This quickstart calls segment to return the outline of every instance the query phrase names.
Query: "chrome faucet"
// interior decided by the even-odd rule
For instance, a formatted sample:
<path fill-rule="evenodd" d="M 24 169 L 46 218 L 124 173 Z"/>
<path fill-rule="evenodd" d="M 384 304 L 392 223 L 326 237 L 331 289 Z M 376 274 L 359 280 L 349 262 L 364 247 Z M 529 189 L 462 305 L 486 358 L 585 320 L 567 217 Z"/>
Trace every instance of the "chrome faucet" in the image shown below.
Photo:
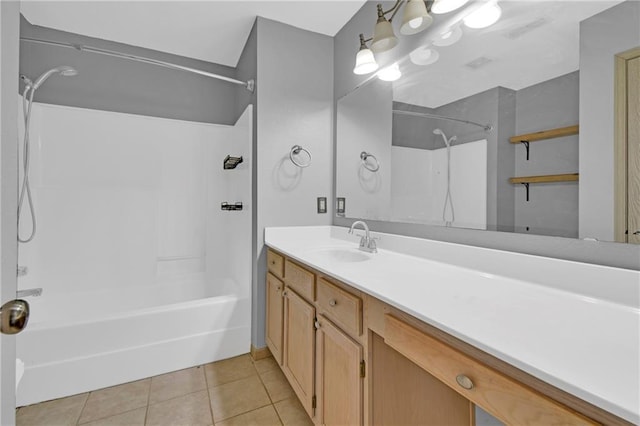
<path fill-rule="evenodd" d="M 359 245 L 359 249 L 366 252 L 373 253 L 377 253 L 377 249 L 375 239 L 370 236 L 370 231 L 368 225 L 363 221 L 355 221 L 351 226 L 348 232 L 352 234 L 356 226 L 361 225 L 365 232 L 365 235 L 361 237 Z"/>

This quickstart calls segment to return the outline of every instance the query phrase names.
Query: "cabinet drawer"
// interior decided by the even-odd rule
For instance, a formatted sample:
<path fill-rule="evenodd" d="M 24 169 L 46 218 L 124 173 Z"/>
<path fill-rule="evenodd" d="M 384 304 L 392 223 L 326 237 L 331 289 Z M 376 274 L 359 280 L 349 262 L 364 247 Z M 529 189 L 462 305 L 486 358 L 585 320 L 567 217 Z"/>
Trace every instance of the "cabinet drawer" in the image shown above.
<path fill-rule="evenodd" d="M 304 298 L 312 302 L 315 300 L 315 275 L 311 272 L 286 259 L 284 265 L 285 283 L 293 289 Z"/>
<path fill-rule="evenodd" d="M 267 252 L 267 265 L 268 271 L 277 277 L 281 279 L 283 278 L 284 268 L 283 269 L 284 263 L 284 257 L 276 253 L 269 249 Z"/>
<path fill-rule="evenodd" d="M 552 425 L 556 424 L 591 425 L 595 423 L 504 375 L 476 361 L 417 329 L 388 314 L 385 317 L 385 342 L 403 355 L 465 397 L 507 424 L 522 425 Z"/>
<path fill-rule="evenodd" d="M 325 315 L 351 334 L 359 336 L 362 332 L 362 302 L 360 298 L 351 294 L 319 277 L 317 291 L 317 304 L 320 309 Z"/>

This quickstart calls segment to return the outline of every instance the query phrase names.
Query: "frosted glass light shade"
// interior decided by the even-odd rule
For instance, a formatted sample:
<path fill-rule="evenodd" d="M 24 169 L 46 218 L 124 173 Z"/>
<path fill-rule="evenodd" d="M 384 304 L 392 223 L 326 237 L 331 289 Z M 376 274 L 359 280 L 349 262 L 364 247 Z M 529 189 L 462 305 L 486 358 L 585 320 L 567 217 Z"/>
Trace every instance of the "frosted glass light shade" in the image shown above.
<path fill-rule="evenodd" d="M 478 9 L 468 16 L 463 19 L 464 23 L 467 27 L 476 29 L 485 28 L 497 22 L 501 16 L 502 10 L 496 2 L 490 2 Z"/>
<path fill-rule="evenodd" d="M 459 25 L 455 27 L 450 29 L 440 34 L 437 39 L 434 40 L 433 43 L 435 46 L 444 47 L 449 46 L 454 44 L 462 38 L 463 32 Z"/>
<path fill-rule="evenodd" d="M 356 58 L 356 62 L 355 66 L 353 70 L 354 74 L 361 75 L 368 74 L 378 69 L 378 65 L 373 54 L 372 50 L 364 48 L 358 51 Z"/>
<path fill-rule="evenodd" d="M 385 81 L 390 81 L 390 82 L 398 80 L 402 75 L 398 64 L 394 62 L 394 64 L 383 69 L 378 72 L 378 79 Z"/>
<path fill-rule="evenodd" d="M 442 14 L 450 12 L 457 9 L 461 7 L 469 1 L 467 0 L 435 0 L 431 8 L 431 12 L 435 14 Z"/>
<path fill-rule="evenodd" d="M 404 35 L 410 35 L 418 33 L 430 26 L 434 19 L 429 15 L 425 4 L 423 0 L 408 0 L 406 6 L 405 4 L 402 24 L 399 32 Z"/>
<path fill-rule="evenodd" d="M 392 26 L 390 22 L 383 18 L 379 19 L 375 26 L 374 35 L 371 46 L 371 51 L 378 53 L 386 51 L 391 49 L 397 45 L 398 40 L 394 33 Z"/>

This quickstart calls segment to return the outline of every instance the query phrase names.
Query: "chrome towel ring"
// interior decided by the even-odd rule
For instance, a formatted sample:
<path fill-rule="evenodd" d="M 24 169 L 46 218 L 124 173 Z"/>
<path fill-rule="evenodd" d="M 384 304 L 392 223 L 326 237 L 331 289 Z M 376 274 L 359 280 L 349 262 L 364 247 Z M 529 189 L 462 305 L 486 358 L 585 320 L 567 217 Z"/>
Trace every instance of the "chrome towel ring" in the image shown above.
<path fill-rule="evenodd" d="M 379 170 L 380 166 L 378 161 L 376 157 L 372 154 L 362 151 L 360 155 L 361 160 L 363 167 L 372 172 L 376 172 Z M 366 161 L 370 158 L 374 160 L 372 162 Z"/>
<path fill-rule="evenodd" d="M 291 149 L 289 155 L 290 160 L 297 166 L 301 168 L 307 167 L 311 164 L 312 156 L 308 150 L 303 148 L 299 145 L 294 145 Z M 308 158 L 306 162 L 302 162 L 296 159 L 295 157 L 302 152 L 304 152 Z"/>

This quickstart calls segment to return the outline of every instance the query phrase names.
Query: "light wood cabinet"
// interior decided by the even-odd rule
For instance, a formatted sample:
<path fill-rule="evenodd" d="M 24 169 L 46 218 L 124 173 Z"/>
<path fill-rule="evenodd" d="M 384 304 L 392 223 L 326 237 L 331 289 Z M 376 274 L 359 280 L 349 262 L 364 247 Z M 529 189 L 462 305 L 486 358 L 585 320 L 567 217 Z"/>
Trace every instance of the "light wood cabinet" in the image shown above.
<path fill-rule="evenodd" d="M 385 317 L 385 333 L 384 342 L 458 393 L 463 397 L 477 404 L 494 416 L 507 424 L 522 425 L 592 425 L 596 423 L 558 404 L 538 393 L 465 355 L 412 326 L 388 314 Z"/>
<path fill-rule="evenodd" d="M 556 388 L 382 301 L 274 252 L 267 256 L 270 262 L 267 278 L 267 343 L 303 406 L 316 425 L 475 425 L 475 404 L 507 424 L 527 425 L 556 424 L 629 424 L 622 419 Z M 272 271 L 281 273 L 282 282 Z"/>
<path fill-rule="evenodd" d="M 284 346 L 283 371 L 308 414 L 313 418 L 315 405 L 315 385 L 314 380 L 315 364 L 315 308 L 289 287 L 284 291 L 284 311 L 285 315 L 284 326 Z"/>
<path fill-rule="evenodd" d="M 364 374 L 363 351 L 362 346 L 339 329 L 323 316 L 319 315 L 317 323 L 317 354 L 316 358 L 317 372 L 317 390 L 318 400 L 317 423 L 328 426 L 350 425 L 355 426 L 363 424 L 362 414 L 363 406 L 363 379 Z"/>
<path fill-rule="evenodd" d="M 282 364 L 283 332 L 284 308 L 283 299 L 284 283 L 270 273 L 267 273 L 266 286 L 266 342 L 274 358 L 278 364 Z"/>

